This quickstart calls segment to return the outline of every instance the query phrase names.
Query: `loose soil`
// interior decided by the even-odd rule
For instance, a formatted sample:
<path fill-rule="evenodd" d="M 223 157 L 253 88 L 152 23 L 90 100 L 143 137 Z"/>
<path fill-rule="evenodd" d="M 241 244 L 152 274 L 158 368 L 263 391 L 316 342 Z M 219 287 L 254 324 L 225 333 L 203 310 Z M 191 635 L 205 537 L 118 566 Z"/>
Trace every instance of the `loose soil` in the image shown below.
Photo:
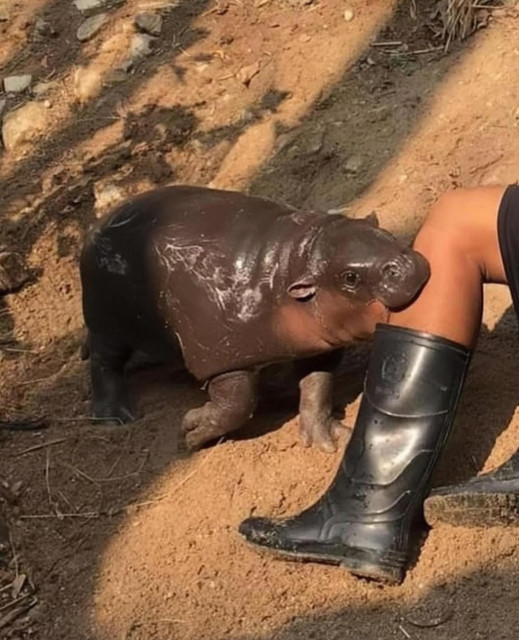
<path fill-rule="evenodd" d="M 0 156 L 0 243 L 24 256 L 32 270 L 30 283 L 0 301 L 0 415 L 47 415 L 48 428 L 29 432 L 0 431 L 0 476 L 6 499 L 0 506 L 11 528 L 0 566 L 0 638 L 61 640 L 232 639 L 472 640 L 517 638 L 519 557 L 516 529 L 469 530 L 440 527 L 430 533 L 402 587 L 383 587 L 353 578 L 341 569 L 273 560 L 246 546 L 236 535 L 238 523 L 251 514 L 286 515 L 311 503 L 328 485 L 339 459 L 298 445 L 295 386 L 286 370 L 268 372 L 258 415 L 234 438 L 188 457 L 182 450 L 178 429 L 184 411 L 202 402 L 205 394 L 184 374 L 165 370 L 143 370 L 132 376 L 141 419 L 129 427 L 109 428 L 90 425 L 88 371 L 78 356 L 83 329 L 77 263 L 83 229 L 117 197 L 166 183 L 187 183 L 240 189 L 306 207 L 338 209 L 355 216 L 376 210 L 385 227 L 411 237 L 434 200 L 449 187 L 515 182 L 519 176 L 519 27 L 515 10 L 493 11 L 486 28 L 445 55 L 429 26 L 429 2 L 317 0 L 308 4 L 284 0 L 186 0 L 179 2 L 129 0 L 108 10 L 109 21 L 94 39 L 81 45 L 74 36 L 82 18 L 70 0 L 19 0 L 7 3 L 10 18 L 0 22 L 0 76 L 32 72 L 33 83 L 48 82 L 47 94 L 32 99 L 46 102 L 45 136 Z M 518 446 L 517 383 L 518 331 L 507 288 L 487 287 L 483 331 L 453 435 L 434 482 L 461 480 L 504 461 Z M 162 11 L 165 25 L 153 53 L 126 76 L 116 71 L 133 35 L 133 16 L 141 9 Z M 346 362 L 337 395 L 346 423 L 353 424 L 358 407 L 363 359 Z M 44 16 L 57 34 L 34 37 L 34 23 Z M 25 95 L 8 99 L 8 111 L 31 98 Z M 344 20 L 345 9 L 353 10 L 353 21 Z"/>

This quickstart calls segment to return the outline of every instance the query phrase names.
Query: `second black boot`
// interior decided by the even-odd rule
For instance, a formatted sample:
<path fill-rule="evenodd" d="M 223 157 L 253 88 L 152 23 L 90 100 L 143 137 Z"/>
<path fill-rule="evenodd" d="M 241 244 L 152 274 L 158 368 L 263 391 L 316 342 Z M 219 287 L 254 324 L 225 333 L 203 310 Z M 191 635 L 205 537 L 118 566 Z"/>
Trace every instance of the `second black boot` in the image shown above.
<path fill-rule="evenodd" d="M 432 526 L 442 523 L 447 523 L 455 526 L 484 527 L 503 525 L 519 525 L 519 453 L 516 453 L 504 464 L 492 472 L 483 474 L 472 479 L 467 482 L 455 485 L 442 487 L 433 490 L 425 502 L 425 514 L 427 522 Z"/>
<path fill-rule="evenodd" d="M 354 574 L 392 583 L 400 583 L 405 574 L 412 545 L 424 530 L 423 504 L 432 472 L 450 431 L 470 358 L 470 350 L 454 342 L 429 334 L 387 325 L 377 325 L 363 396 L 354 431 L 332 485 L 318 502 L 297 516 L 282 520 L 262 518 L 249 518 L 240 525 L 240 532 L 248 542 L 291 558 L 342 565 Z"/>

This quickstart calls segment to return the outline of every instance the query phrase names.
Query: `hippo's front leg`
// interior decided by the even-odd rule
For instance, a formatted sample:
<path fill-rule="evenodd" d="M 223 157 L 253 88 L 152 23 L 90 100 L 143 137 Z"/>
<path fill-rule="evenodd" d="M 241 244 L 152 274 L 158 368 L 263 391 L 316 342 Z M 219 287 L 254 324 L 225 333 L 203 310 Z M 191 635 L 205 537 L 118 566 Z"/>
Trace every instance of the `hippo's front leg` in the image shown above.
<path fill-rule="evenodd" d="M 342 349 L 296 362 L 296 369 L 300 377 L 299 384 L 300 391 L 299 418 L 300 435 L 304 446 L 316 445 L 325 452 L 332 452 L 336 450 L 336 440 L 340 432 L 348 428 L 343 423 L 333 417 L 333 397 L 334 373 L 342 357 Z"/>
<path fill-rule="evenodd" d="M 182 430 L 185 435 L 186 442 L 188 449 L 197 449 L 206 443 L 239 428 L 246 420 L 252 416 L 257 404 L 257 393 L 256 389 L 257 375 L 251 371 L 236 371 L 220 375 L 212 379 L 208 388 L 210 400 L 202 407 L 191 410 L 185 415 L 182 424 Z"/>

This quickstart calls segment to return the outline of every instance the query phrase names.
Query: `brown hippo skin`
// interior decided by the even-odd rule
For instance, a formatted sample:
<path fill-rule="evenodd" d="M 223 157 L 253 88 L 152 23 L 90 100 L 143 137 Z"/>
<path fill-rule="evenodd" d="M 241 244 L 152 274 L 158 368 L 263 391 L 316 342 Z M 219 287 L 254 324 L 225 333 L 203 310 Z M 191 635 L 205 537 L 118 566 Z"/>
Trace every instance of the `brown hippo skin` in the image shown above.
<path fill-rule="evenodd" d="M 187 369 L 201 382 L 207 383 L 209 402 L 186 413 L 182 426 L 188 447 L 196 448 L 240 427 L 254 412 L 256 401 L 256 381 L 258 368 L 277 361 L 295 361 L 300 377 L 300 427 L 303 441 L 333 451 L 335 422 L 332 417 L 331 397 L 333 369 L 345 344 L 370 337 L 377 321 L 386 319 L 387 310 L 409 304 L 428 279 L 430 267 L 423 256 L 399 244 L 391 235 L 379 228 L 375 218 L 356 220 L 324 213 L 298 211 L 281 204 L 235 192 L 185 186 L 172 186 L 142 194 L 119 206 L 88 232 L 80 260 L 84 315 L 90 338 L 90 361 L 95 419 L 123 422 L 134 420 L 124 381 L 123 367 L 134 350 L 166 362 L 182 358 Z"/>

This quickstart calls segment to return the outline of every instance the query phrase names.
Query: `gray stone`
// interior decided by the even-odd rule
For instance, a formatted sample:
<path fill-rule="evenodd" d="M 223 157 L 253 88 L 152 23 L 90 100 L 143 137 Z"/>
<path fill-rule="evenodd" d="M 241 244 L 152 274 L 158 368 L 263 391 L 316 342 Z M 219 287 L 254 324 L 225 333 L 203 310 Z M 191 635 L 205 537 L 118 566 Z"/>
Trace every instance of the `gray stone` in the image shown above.
<path fill-rule="evenodd" d="M 88 14 L 104 9 L 109 8 L 123 4 L 126 0 L 74 0 L 74 4 L 79 11 L 83 13 Z"/>
<path fill-rule="evenodd" d="M 20 93 L 26 90 L 30 85 L 32 81 L 32 76 L 29 74 L 25 74 L 23 75 L 11 76 L 4 78 L 4 89 L 6 93 Z"/>
<path fill-rule="evenodd" d="M 152 47 L 156 39 L 146 34 L 139 34 L 141 33 L 135 35 L 132 39 L 130 46 L 129 54 L 130 58 L 134 60 L 151 55 L 152 53 Z"/>
<path fill-rule="evenodd" d="M 162 17 L 158 14 L 151 12 L 143 12 L 136 15 L 135 20 L 135 24 L 137 28 L 141 31 L 149 34 L 153 36 L 157 36 L 161 33 L 163 25 L 163 21 Z"/>
<path fill-rule="evenodd" d="M 362 157 L 356 155 L 352 155 L 352 156 L 348 158 L 344 166 L 346 171 L 346 172 L 354 174 L 358 173 L 362 167 L 364 163 L 364 161 Z"/>
<path fill-rule="evenodd" d="M 39 137 L 44 132 L 47 122 L 48 112 L 42 103 L 35 102 L 29 102 L 16 110 L 6 114 L 3 119 L 2 134 L 3 144 L 8 152 L 23 145 Z"/>
<path fill-rule="evenodd" d="M 38 18 L 35 23 L 34 30 L 35 36 L 39 38 L 44 38 L 51 37 L 57 35 L 57 32 L 51 24 L 47 21 L 41 18 Z"/>
<path fill-rule="evenodd" d="M 105 23 L 108 19 L 108 14 L 104 13 L 101 13 L 86 19 L 80 26 L 77 31 L 77 39 L 82 42 L 86 41 L 90 39 L 96 35 L 101 29 Z"/>
<path fill-rule="evenodd" d="M 103 8 L 107 3 L 103 0 L 74 0 L 74 4 L 79 11 L 83 12 L 94 11 L 98 9 Z"/>

